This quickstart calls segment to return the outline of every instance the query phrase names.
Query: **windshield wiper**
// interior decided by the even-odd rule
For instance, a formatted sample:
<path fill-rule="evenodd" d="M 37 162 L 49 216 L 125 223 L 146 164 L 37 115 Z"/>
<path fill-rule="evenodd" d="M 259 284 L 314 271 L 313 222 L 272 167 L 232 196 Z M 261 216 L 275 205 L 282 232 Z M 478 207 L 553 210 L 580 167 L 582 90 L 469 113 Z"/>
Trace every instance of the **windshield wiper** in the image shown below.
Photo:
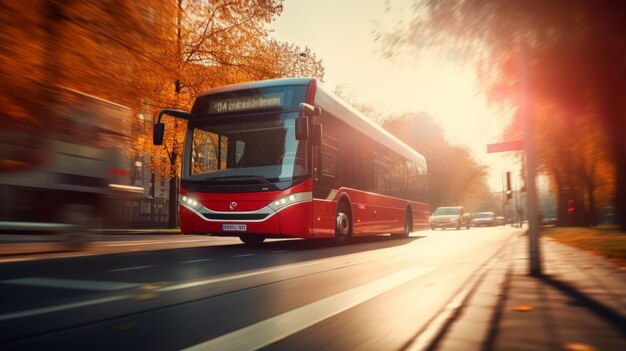
<path fill-rule="evenodd" d="M 243 179 L 247 178 L 250 179 L 254 179 L 264 184 L 268 185 L 270 189 L 276 190 L 280 190 L 279 189 L 276 185 L 260 176 L 248 175 L 235 175 L 237 176 L 232 176 L 218 177 L 211 179 L 213 183 L 214 182 L 219 182 L 220 180 L 227 179 Z"/>

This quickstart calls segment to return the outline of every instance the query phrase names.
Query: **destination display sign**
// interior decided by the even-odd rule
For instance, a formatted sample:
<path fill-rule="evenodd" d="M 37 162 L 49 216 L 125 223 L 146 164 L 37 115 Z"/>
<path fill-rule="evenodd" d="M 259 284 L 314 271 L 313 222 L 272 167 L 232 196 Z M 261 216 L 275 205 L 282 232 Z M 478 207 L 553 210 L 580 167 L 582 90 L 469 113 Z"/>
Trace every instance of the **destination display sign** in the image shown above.
<path fill-rule="evenodd" d="M 239 97 L 220 100 L 214 100 L 209 102 L 209 114 L 220 113 L 234 112 L 259 109 L 263 109 L 283 106 L 285 98 L 285 92 L 280 92 L 278 93 L 271 93 L 260 95 Z"/>

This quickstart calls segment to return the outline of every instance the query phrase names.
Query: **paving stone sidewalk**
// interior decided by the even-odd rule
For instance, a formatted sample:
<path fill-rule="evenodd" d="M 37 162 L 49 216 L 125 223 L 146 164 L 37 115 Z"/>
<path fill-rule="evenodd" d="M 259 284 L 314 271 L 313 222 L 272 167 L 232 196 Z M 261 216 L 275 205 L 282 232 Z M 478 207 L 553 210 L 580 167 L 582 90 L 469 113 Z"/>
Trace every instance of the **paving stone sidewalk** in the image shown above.
<path fill-rule="evenodd" d="M 528 263 L 527 236 L 521 236 L 510 245 L 484 275 L 444 334 L 431 349 L 436 350 L 567 350 L 575 351 L 626 350 L 626 272 L 613 263 L 593 254 L 569 247 L 546 238 L 541 240 L 544 277 L 536 278 L 528 275 Z"/>

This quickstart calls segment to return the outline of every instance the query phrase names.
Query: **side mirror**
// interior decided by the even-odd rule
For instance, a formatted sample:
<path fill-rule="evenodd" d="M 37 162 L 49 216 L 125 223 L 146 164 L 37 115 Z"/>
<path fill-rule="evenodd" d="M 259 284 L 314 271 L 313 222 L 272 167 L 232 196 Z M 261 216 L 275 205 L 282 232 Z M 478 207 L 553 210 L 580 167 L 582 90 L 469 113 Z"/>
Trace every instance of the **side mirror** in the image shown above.
<path fill-rule="evenodd" d="M 319 116 L 321 113 L 321 108 L 304 103 L 300 103 L 299 108 L 300 116 L 312 116 L 310 117 Z"/>
<path fill-rule="evenodd" d="M 178 118 L 189 120 L 191 119 L 191 114 L 187 112 L 181 110 L 169 109 L 164 109 L 159 112 L 157 120 L 153 128 L 153 145 L 163 145 L 163 141 L 165 126 L 161 121 L 162 116 L 165 114 Z"/>
<path fill-rule="evenodd" d="M 305 116 L 300 116 L 296 119 L 295 124 L 295 128 L 296 140 L 305 140 L 307 139 L 309 134 L 308 127 L 308 118 Z"/>
<path fill-rule="evenodd" d="M 153 144 L 156 145 L 163 145 L 164 132 L 165 128 L 165 124 L 163 123 L 155 123 L 153 129 Z"/>
<path fill-rule="evenodd" d="M 313 117 L 317 116 L 321 114 L 321 109 L 312 105 L 304 103 L 300 103 L 299 108 L 299 115 L 296 121 L 296 140 L 306 140 L 309 135 L 309 127 L 308 129 L 309 121 L 309 117 Z"/>

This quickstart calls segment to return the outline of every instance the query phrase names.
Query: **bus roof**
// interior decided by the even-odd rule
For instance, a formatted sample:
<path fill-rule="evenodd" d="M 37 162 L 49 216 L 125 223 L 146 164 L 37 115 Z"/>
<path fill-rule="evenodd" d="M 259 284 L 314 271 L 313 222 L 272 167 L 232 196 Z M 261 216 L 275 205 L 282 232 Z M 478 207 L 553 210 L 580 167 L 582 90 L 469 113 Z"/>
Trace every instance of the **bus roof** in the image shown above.
<path fill-rule="evenodd" d="M 200 97 L 214 94 L 241 90 L 272 87 L 302 85 L 311 85 L 311 82 L 316 87 L 314 104 L 330 113 L 367 136 L 379 142 L 394 152 L 418 164 L 421 168 L 426 168 L 426 160 L 421 154 L 414 150 L 350 105 L 334 94 L 320 86 L 316 79 L 312 78 L 285 78 L 278 79 L 241 83 L 214 88 L 203 93 Z"/>
<path fill-rule="evenodd" d="M 259 81 L 240 83 L 223 86 L 214 88 L 204 92 L 200 96 L 200 97 L 214 94 L 241 90 L 261 88 L 274 87 L 284 86 L 303 85 L 309 85 L 314 78 L 284 78 L 282 79 L 276 79 Z"/>
<path fill-rule="evenodd" d="M 388 148 L 392 151 L 416 163 L 423 168 L 427 167 L 425 157 L 401 141 L 396 137 L 364 115 L 359 111 L 331 92 L 319 86 L 315 95 L 315 105 L 327 111 L 367 136 L 377 141 Z"/>

